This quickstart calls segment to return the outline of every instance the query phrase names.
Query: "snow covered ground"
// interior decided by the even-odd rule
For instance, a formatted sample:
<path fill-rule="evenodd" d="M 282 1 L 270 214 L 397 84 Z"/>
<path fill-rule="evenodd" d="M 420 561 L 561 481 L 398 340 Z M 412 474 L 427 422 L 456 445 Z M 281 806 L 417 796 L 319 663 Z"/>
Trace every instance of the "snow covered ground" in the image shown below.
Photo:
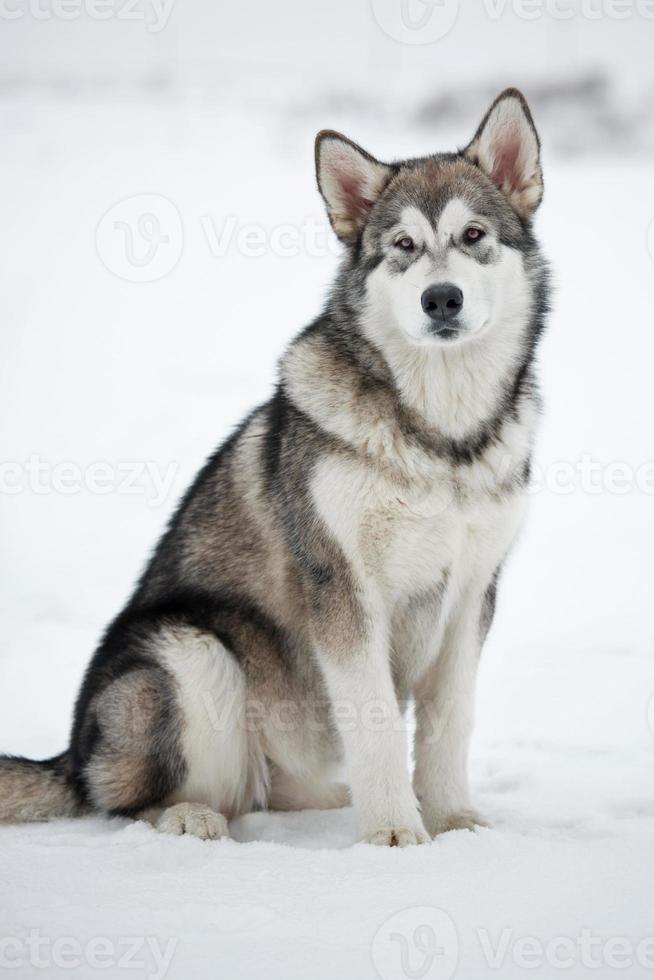
<path fill-rule="evenodd" d="M 530 521 L 502 583 L 498 614 L 482 663 L 472 768 L 475 797 L 494 829 L 448 834 L 427 847 L 384 851 L 357 844 L 352 812 L 247 815 L 233 825 L 233 842 L 164 838 L 142 824 L 94 819 L 0 830 L 0 973 L 17 976 L 120 977 L 217 978 L 426 978 L 646 977 L 654 971 L 654 622 L 652 618 L 654 480 L 652 363 L 654 295 L 652 158 L 644 152 L 554 155 L 545 140 L 546 199 L 537 223 L 554 267 L 555 309 L 540 361 L 546 402 Z M 197 466 L 249 406 L 267 396 L 273 382 L 275 359 L 291 335 L 316 313 L 337 260 L 312 181 L 312 138 L 317 127 L 339 127 L 383 158 L 461 145 L 476 120 L 441 128 L 375 118 L 343 102 L 286 113 L 278 107 L 138 94 L 117 101 L 14 93 L 0 100 L 1 293 L 4 309 L 0 356 L 3 431 L 0 692 L 0 749 L 40 757 L 63 749 L 77 684 L 99 632 L 123 601 L 151 545 Z"/>

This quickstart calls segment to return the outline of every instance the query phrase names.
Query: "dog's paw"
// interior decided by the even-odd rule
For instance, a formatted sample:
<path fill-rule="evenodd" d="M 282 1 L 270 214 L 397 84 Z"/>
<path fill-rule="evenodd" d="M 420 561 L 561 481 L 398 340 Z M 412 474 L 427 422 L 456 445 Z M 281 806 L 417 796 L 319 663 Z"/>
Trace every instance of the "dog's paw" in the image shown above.
<path fill-rule="evenodd" d="M 462 810 L 443 813 L 433 813 L 425 818 L 425 824 L 432 837 L 455 830 L 463 830 L 474 831 L 479 827 L 487 828 L 492 825 L 473 808 L 467 808 Z"/>
<path fill-rule="evenodd" d="M 366 833 L 363 838 L 363 842 L 378 846 L 399 847 L 405 847 L 427 843 L 429 843 L 431 839 L 428 833 L 422 828 L 392 827 L 385 827 Z"/>
<path fill-rule="evenodd" d="M 214 811 L 208 805 L 192 803 L 180 803 L 172 806 L 163 811 L 156 823 L 156 827 L 161 833 L 177 835 L 186 834 L 204 840 L 213 840 L 228 836 L 228 826 L 225 817 Z"/>

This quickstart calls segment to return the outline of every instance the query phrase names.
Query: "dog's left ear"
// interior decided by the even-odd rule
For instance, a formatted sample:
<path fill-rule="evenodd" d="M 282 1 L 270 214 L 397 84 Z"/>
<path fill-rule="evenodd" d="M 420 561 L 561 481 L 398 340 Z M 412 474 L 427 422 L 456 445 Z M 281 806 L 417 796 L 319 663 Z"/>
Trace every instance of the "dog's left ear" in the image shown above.
<path fill-rule="evenodd" d="M 540 204 L 543 193 L 543 182 L 540 161 L 540 143 L 527 102 L 521 92 L 512 87 L 502 92 L 495 101 L 484 118 L 471 142 L 463 151 L 464 155 L 487 175 L 505 195 L 515 211 L 523 218 L 529 218 Z"/>
<path fill-rule="evenodd" d="M 375 202 L 387 184 L 393 172 L 393 168 L 378 161 L 364 150 L 341 134 L 330 130 L 323 130 L 316 136 L 315 149 L 316 173 L 319 190 L 325 202 L 330 222 L 338 238 L 347 243 L 355 241 L 363 228 Z"/>

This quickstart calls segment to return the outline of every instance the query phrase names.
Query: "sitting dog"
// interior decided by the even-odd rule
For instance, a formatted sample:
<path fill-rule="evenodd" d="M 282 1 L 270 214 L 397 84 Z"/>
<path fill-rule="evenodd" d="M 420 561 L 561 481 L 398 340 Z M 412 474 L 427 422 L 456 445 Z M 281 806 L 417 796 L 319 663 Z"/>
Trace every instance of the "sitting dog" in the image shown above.
<path fill-rule="evenodd" d="M 69 750 L 43 763 L 5 756 L 0 762 L 0 822 L 26 821 L 96 812 L 147 819 L 163 831 L 215 838 L 228 834 L 227 820 L 255 808 L 333 808 L 353 802 L 363 839 L 376 845 L 421 845 L 442 832 L 483 823 L 470 803 L 467 763 L 478 658 L 493 617 L 499 573 L 522 522 L 539 402 L 532 365 L 547 306 L 547 270 L 530 223 L 543 193 L 538 137 L 524 96 L 510 88 L 498 97 L 464 150 L 384 164 L 335 131 L 321 131 L 316 140 L 317 180 L 333 230 L 345 247 L 343 261 L 322 314 L 295 339 L 281 360 L 274 397 L 251 413 L 204 466 L 174 516 L 124 611 L 109 626 L 86 672 L 77 702 Z M 415 772 L 409 775 L 404 709 L 415 700 Z M 349 785 L 333 781 L 344 760 Z"/>

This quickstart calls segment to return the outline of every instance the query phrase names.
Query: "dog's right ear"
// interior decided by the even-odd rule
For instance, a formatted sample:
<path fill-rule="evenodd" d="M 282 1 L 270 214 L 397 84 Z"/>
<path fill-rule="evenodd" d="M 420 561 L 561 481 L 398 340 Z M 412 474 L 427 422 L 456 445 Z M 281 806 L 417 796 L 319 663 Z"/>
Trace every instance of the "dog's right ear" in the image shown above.
<path fill-rule="evenodd" d="M 393 168 L 378 161 L 350 140 L 335 131 L 323 130 L 316 136 L 315 149 L 316 173 L 319 190 L 325 202 L 331 226 L 339 239 L 347 243 L 355 241 L 359 235 L 375 202 L 392 176 Z"/>
<path fill-rule="evenodd" d="M 540 159 L 540 143 L 528 105 L 522 93 L 513 88 L 503 90 L 489 109 L 470 144 L 463 150 L 463 154 L 483 171 L 503 193 L 516 212 L 524 218 L 529 218 L 539 205 L 543 195 L 543 180 Z"/>

